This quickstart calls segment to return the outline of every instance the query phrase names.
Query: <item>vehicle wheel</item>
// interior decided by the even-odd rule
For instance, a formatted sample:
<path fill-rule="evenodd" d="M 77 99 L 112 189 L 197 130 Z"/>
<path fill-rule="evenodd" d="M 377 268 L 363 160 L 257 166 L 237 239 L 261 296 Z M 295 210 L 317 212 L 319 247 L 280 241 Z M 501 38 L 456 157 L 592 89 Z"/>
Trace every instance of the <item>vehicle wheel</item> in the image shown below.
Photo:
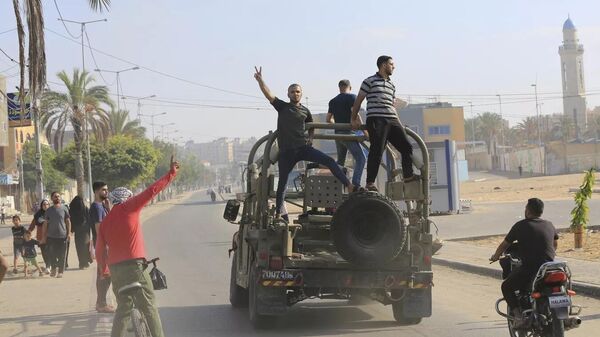
<path fill-rule="evenodd" d="M 333 216 L 331 227 L 332 239 L 339 254 L 348 261 L 360 265 L 384 265 L 395 258 L 403 248 L 406 238 L 406 226 L 401 211 L 389 198 L 374 192 L 358 192 L 350 195 L 349 199 L 340 205 Z"/>
<path fill-rule="evenodd" d="M 232 260 L 231 272 L 230 281 L 230 295 L 229 297 L 231 305 L 235 308 L 248 307 L 248 290 L 244 288 L 239 286 L 236 282 L 237 274 L 237 253 L 234 252 Z"/>
<path fill-rule="evenodd" d="M 402 299 L 392 303 L 392 308 L 394 317 L 396 321 L 399 325 L 417 325 L 422 321 L 422 317 L 406 317 L 403 310 L 404 304 Z M 392 297 L 396 298 L 403 295 L 397 293 L 397 291 L 392 290 Z"/>
<path fill-rule="evenodd" d="M 564 337 L 564 321 L 557 318 L 555 313 L 552 313 L 551 317 L 552 321 L 550 325 L 548 325 L 544 331 L 544 337 Z"/>
<path fill-rule="evenodd" d="M 271 317 L 261 314 L 258 309 L 258 293 L 259 289 L 258 278 L 258 268 L 254 267 L 250 273 L 249 278 L 248 296 L 249 300 L 249 316 L 251 324 L 257 329 L 264 329 L 269 327 L 270 319 Z"/>
<path fill-rule="evenodd" d="M 152 337 L 148 326 L 145 318 L 139 310 L 134 308 L 131 313 L 131 319 L 135 336 L 136 337 Z"/>

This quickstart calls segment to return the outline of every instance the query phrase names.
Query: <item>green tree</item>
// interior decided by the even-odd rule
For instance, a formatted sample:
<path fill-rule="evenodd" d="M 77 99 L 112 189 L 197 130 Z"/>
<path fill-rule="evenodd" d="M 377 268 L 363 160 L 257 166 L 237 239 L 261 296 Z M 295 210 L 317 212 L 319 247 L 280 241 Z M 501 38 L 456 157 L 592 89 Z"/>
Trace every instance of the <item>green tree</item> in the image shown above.
<path fill-rule="evenodd" d="M 44 187 L 46 191 L 60 191 L 64 189 L 68 181 L 64 173 L 60 171 L 55 167 L 54 162 L 56 155 L 55 151 L 49 146 L 43 144 L 41 148 L 42 154 L 42 165 L 44 169 Z M 28 190 L 35 190 L 36 186 L 35 155 L 36 150 L 34 141 L 29 141 L 24 144 L 23 153 L 23 162 L 24 180 L 25 188 Z"/>
<path fill-rule="evenodd" d="M 485 139 L 488 144 L 488 153 L 492 153 L 492 147 L 494 143 L 496 143 L 498 135 L 499 135 L 503 127 L 502 117 L 497 113 L 485 112 L 477 116 L 479 120 L 478 127 L 478 131 L 481 135 L 481 139 Z"/>
<path fill-rule="evenodd" d="M 109 96 L 109 92 L 107 86 L 89 86 L 95 79 L 87 73 L 74 68 L 72 79 L 63 70 L 57 75 L 67 88 L 67 93 L 51 91 L 45 92 L 42 101 L 41 125 L 45 130 L 47 139 L 51 140 L 58 153 L 62 150 L 62 145 L 66 129 L 70 126 L 74 132 L 75 155 L 76 159 L 74 163 L 75 169 L 75 179 L 77 183 L 77 195 L 83 195 L 84 183 L 83 146 L 85 142 L 85 135 L 86 123 L 89 132 L 94 134 L 97 139 L 104 140 L 109 127 L 108 116 L 104 106 L 112 107 L 113 104 Z"/>
<path fill-rule="evenodd" d="M 527 117 L 517 124 L 516 129 L 521 137 L 527 141 L 527 143 L 537 143 L 537 138 L 538 126 L 537 121 L 535 117 Z"/>
<path fill-rule="evenodd" d="M 108 115 L 110 129 L 109 130 L 111 136 L 118 135 L 122 135 L 131 136 L 135 138 L 143 138 L 145 135 L 146 129 L 140 125 L 140 121 L 136 119 L 130 121 L 129 115 L 129 111 L 125 110 L 120 110 L 118 111 L 112 110 Z"/>
<path fill-rule="evenodd" d="M 91 146 L 91 159 L 93 170 L 93 176 L 95 180 L 101 180 L 114 187 L 121 186 L 127 186 L 131 188 L 137 187 L 144 181 L 151 179 L 154 173 L 158 160 L 159 153 L 147 139 L 135 139 L 131 137 L 121 135 L 112 137 L 104 144 L 100 143 L 96 143 Z M 70 144 L 55 158 L 56 166 L 61 168 L 70 178 L 75 175 L 74 163 L 76 159 L 76 152 L 74 144 Z"/>

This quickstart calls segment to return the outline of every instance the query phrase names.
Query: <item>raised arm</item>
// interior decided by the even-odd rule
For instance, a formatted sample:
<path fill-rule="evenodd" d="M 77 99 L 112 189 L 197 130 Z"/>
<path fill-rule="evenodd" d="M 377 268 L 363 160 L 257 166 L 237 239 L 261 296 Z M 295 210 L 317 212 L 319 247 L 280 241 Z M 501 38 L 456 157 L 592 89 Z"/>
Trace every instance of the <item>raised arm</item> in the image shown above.
<path fill-rule="evenodd" d="M 361 123 L 360 115 L 358 113 L 360 109 L 361 105 L 367 94 L 365 91 L 361 90 L 357 96 L 355 100 L 354 104 L 352 108 L 352 112 L 351 121 L 353 129 L 357 130 L 360 127 Z"/>
<path fill-rule="evenodd" d="M 261 90 L 264 95 L 268 100 L 271 104 L 275 99 L 276 97 L 272 94 L 270 90 L 265 83 L 262 77 L 262 66 L 258 68 L 255 65 L 255 72 L 254 76 L 258 83 Z"/>
<path fill-rule="evenodd" d="M 123 204 L 126 207 L 131 211 L 138 210 L 142 209 L 145 205 L 151 201 L 151 199 L 168 186 L 175 178 L 179 169 L 179 162 L 175 161 L 173 156 L 171 156 L 171 161 L 170 168 L 169 172 L 147 188 L 147 189 L 137 195 L 130 198 Z"/>

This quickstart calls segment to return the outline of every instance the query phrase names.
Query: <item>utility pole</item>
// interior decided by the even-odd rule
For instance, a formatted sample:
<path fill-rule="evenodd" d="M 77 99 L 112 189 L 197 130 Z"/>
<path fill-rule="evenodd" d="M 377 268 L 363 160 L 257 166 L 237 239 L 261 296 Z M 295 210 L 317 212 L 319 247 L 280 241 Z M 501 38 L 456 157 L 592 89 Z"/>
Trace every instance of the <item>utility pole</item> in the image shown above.
<path fill-rule="evenodd" d="M 153 95 L 137 98 L 137 116 L 138 122 L 141 122 L 141 102 L 142 100 L 156 97 L 156 96 L 154 93 Z"/>
<path fill-rule="evenodd" d="M 164 141 L 165 137 L 165 132 L 164 128 L 166 127 L 175 125 L 175 123 L 166 123 L 168 124 L 163 124 L 159 125 L 161 128 L 161 141 Z"/>
<path fill-rule="evenodd" d="M 139 116 L 149 117 L 151 118 L 152 136 L 152 140 L 154 143 L 155 137 L 155 131 L 154 127 L 155 125 L 154 121 L 154 117 L 167 114 L 165 113 L 167 112 L 164 112 L 160 113 L 148 115 L 142 114 L 140 112 Z"/>
<path fill-rule="evenodd" d="M 472 101 L 469 101 L 471 118 L 472 119 L 471 123 L 472 129 L 472 152 L 474 152 L 475 144 L 475 118 L 473 114 L 473 106 Z"/>
<path fill-rule="evenodd" d="M 94 69 L 94 71 L 99 72 L 105 72 L 112 73 L 116 74 L 117 97 L 117 99 L 118 111 L 120 111 L 120 102 L 121 98 L 120 93 L 120 73 L 128 71 L 136 70 L 141 69 L 137 66 L 133 67 L 128 68 L 121 70 L 116 70 L 118 71 L 111 70 L 97 69 L 99 68 Z"/>
<path fill-rule="evenodd" d="M 88 182 L 88 199 L 91 204 L 92 201 L 92 197 L 93 193 L 92 186 L 91 154 L 90 149 L 89 134 L 87 116 L 87 112 L 83 106 L 85 116 L 84 121 L 84 128 L 86 143 L 87 160 Z M 81 41 L 82 63 L 82 73 L 85 73 L 85 61 L 84 40 L 85 28 L 87 24 L 95 23 L 100 22 L 107 22 L 107 19 L 94 20 L 88 21 L 79 21 L 67 20 L 60 18 L 57 20 L 69 23 L 78 24 L 81 26 Z"/>
<path fill-rule="evenodd" d="M 536 116 L 536 122 L 538 134 L 538 144 L 540 147 L 542 143 L 541 140 L 541 131 L 540 122 L 539 105 L 538 100 L 537 83 L 535 84 L 531 84 L 532 87 L 534 87 L 535 92 L 535 96 Z"/>
<path fill-rule="evenodd" d="M 499 111 L 501 119 L 501 123 L 502 122 L 500 131 L 501 137 L 501 141 L 502 145 L 506 145 L 504 143 L 504 124 L 502 108 L 502 104 L 501 95 L 499 94 L 495 95 L 498 97 L 499 101 Z"/>

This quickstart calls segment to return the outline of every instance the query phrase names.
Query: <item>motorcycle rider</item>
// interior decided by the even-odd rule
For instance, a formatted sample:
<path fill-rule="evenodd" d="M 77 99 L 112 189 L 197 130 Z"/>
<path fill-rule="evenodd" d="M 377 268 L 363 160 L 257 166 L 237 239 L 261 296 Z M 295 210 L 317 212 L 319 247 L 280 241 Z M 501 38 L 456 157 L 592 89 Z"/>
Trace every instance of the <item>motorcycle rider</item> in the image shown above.
<path fill-rule="evenodd" d="M 544 209 L 544 205 L 543 201 L 537 198 L 529 199 L 525 208 L 525 219 L 515 223 L 503 241 L 498 247 L 496 251 L 489 259 L 493 262 L 499 260 L 501 255 L 516 241 L 519 243 L 518 248 L 518 253 L 522 261 L 522 266 L 512 271 L 508 277 L 504 280 L 501 287 L 503 295 L 514 318 L 516 326 L 522 325 L 522 312 L 515 291 L 522 289 L 527 289 L 532 281 L 541 265 L 554 260 L 555 254 L 558 244 L 558 237 L 557 232 L 553 224 L 549 221 L 541 218 Z"/>

